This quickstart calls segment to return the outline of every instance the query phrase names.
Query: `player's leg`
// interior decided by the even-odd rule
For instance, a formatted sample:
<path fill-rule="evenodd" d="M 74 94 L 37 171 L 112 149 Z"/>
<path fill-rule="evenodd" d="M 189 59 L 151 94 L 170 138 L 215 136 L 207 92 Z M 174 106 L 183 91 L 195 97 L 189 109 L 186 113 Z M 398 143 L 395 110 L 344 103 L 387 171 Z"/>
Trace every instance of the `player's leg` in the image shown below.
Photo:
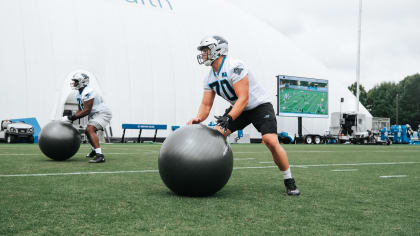
<path fill-rule="evenodd" d="M 90 159 L 89 163 L 98 163 L 105 162 L 105 158 L 103 154 L 99 143 L 99 139 L 96 132 L 97 132 L 98 129 L 93 125 L 88 125 L 87 129 L 86 127 L 86 132 L 89 137 L 90 140 L 95 152 L 95 156 L 91 161 Z"/>
<path fill-rule="evenodd" d="M 286 171 L 290 168 L 287 156 L 287 154 L 283 147 L 279 143 L 277 134 L 272 133 L 268 133 L 261 136 L 264 143 L 270 151 L 272 153 L 273 159 L 273 160 L 277 166 L 278 166 L 281 171 Z"/>
<path fill-rule="evenodd" d="M 289 195 L 299 195 L 300 192 L 296 186 L 295 181 L 292 176 L 288 160 L 287 153 L 280 144 L 278 140 L 277 131 L 277 122 L 275 116 L 273 107 L 271 103 L 267 103 L 261 105 L 254 109 L 251 113 L 253 124 L 262 135 L 262 139 L 269 150 L 272 154 L 273 160 L 280 170 L 283 176 L 285 186 L 286 186 L 288 196 Z"/>
<path fill-rule="evenodd" d="M 90 143 L 94 149 L 100 148 L 99 141 L 99 139 L 96 133 L 97 132 L 97 128 L 96 127 L 92 125 L 88 125 L 85 132 L 88 137 Z"/>
<path fill-rule="evenodd" d="M 102 152 L 99 142 L 99 139 L 96 132 L 99 130 L 104 130 L 105 128 L 109 123 L 112 117 L 112 114 L 108 111 L 106 112 L 101 112 L 93 115 L 91 119 L 89 120 L 87 129 L 86 130 L 89 136 L 92 145 L 95 149 L 96 154 L 95 158 L 89 161 L 89 163 L 100 163 L 105 162 L 105 157 Z"/>
<path fill-rule="evenodd" d="M 85 157 L 88 158 L 92 158 L 96 156 L 95 148 L 94 147 L 92 142 L 90 138 L 90 134 L 89 136 L 88 133 L 85 129 L 85 133 L 89 143 L 91 146 L 91 150 L 88 154 L 87 153 Z"/>
<path fill-rule="evenodd" d="M 294 179 L 292 176 L 290 168 L 286 151 L 283 148 L 280 144 L 278 140 L 277 134 L 270 133 L 262 135 L 262 138 L 265 144 L 272 154 L 273 159 L 275 163 L 278 167 L 282 173 L 284 181 L 285 186 L 287 190 L 287 194 L 290 195 L 300 195 L 300 192 L 297 187 Z"/>

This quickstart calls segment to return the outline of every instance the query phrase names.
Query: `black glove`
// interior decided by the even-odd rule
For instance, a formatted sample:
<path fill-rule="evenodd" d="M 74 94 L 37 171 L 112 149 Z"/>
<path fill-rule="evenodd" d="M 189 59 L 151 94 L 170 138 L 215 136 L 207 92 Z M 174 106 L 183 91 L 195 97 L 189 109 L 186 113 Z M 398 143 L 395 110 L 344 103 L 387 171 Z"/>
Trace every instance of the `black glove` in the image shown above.
<path fill-rule="evenodd" d="M 214 117 L 218 120 L 216 120 L 216 125 L 217 125 L 224 129 L 225 133 L 227 131 L 228 127 L 232 120 L 232 117 L 228 114 L 225 115 L 221 116 L 216 116 Z"/>
<path fill-rule="evenodd" d="M 73 122 L 74 121 L 79 118 L 76 117 L 76 115 L 70 115 L 72 116 L 67 116 L 69 120 Z"/>

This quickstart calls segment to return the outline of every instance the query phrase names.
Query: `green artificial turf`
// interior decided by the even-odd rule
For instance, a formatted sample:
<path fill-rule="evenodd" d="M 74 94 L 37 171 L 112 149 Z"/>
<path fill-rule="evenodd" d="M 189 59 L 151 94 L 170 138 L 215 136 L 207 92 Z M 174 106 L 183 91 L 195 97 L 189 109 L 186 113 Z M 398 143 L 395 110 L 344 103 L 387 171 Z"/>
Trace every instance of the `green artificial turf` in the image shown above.
<path fill-rule="evenodd" d="M 44 157 L 36 144 L 0 144 L 0 235 L 233 235 L 420 235 L 420 146 L 408 145 L 374 146 L 344 145 L 284 145 L 292 165 L 292 173 L 302 194 L 298 197 L 286 196 L 281 173 L 274 165 L 270 152 L 263 144 L 232 144 L 235 161 L 233 173 L 227 185 L 212 197 L 199 198 L 183 197 L 173 194 L 162 182 L 158 172 L 157 162 L 160 144 L 105 144 L 101 146 L 108 162 L 100 164 L 88 164 L 84 156 L 89 150 L 89 145 L 82 145 L 78 153 L 68 161 L 56 162 Z M 400 178 L 381 178 L 381 176 L 404 175 Z"/>

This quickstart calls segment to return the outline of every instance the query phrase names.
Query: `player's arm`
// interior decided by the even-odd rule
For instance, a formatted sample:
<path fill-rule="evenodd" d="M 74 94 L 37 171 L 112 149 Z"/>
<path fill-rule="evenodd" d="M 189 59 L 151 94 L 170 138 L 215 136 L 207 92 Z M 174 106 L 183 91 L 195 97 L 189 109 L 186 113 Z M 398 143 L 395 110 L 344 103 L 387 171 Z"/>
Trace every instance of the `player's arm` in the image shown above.
<path fill-rule="evenodd" d="M 81 111 L 82 110 L 80 106 L 80 103 L 78 106 L 78 111 L 76 113 Z"/>
<path fill-rule="evenodd" d="M 202 100 L 201 102 L 197 116 L 191 120 L 187 122 L 188 126 L 190 124 L 195 124 L 200 123 L 205 120 L 208 116 L 212 108 L 215 97 L 215 92 L 212 90 L 205 90 L 203 94 Z"/>
<path fill-rule="evenodd" d="M 77 111 L 76 114 L 68 118 L 73 121 L 81 118 L 86 116 L 90 114 L 93 106 L 94 101 L 93 97 L 92 99 L 85 101 L 84 102 L 84 108 L 82 111 L 79 107 L 78 113 Z"/>
<path fill-rule="evenodd" d="M 240 116 L 246 106 L 247 106 L 249 98 L 249 82 L 248 75 L 244 75 L 246 76 L 239 81 L 233 84 L 234 89 L 235 93 L 238 98 L 234 105 L 233 105 L 232 109 L 229 113 L 233 120 Z"/>

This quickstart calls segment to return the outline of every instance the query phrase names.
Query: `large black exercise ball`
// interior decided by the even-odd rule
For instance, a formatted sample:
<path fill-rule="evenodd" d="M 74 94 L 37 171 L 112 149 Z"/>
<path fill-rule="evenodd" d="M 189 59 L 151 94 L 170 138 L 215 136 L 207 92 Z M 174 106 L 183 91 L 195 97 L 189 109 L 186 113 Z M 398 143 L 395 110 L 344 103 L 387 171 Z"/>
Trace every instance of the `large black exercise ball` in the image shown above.
<path fill-rule="evenodd" d="M 77 152 L 80 147 L 81 141 L 81 137 L 78 131 L 74 128 L 72 124 L 59 121 L 52 121 L 42 128 L 39 137 L 39 146 L 42 152 L 48 157 L 54 160 L 61 161 L 66 160 L 72 157 Z"/>
<path fill-rule="evenodd" d="M 233 156 L 231 148 L 222 134 L 216 130 L 203 125 L 196 124 L 185 126 L 177 130 L 166 138 L 160 150 L 158 161 L 158 167 L 161 178 L 167 187 L 178 195 L 191 196 L 208 196 L 213 194 L 222 189 L 229 179 L 231 175 L 233 167 Z"/>

